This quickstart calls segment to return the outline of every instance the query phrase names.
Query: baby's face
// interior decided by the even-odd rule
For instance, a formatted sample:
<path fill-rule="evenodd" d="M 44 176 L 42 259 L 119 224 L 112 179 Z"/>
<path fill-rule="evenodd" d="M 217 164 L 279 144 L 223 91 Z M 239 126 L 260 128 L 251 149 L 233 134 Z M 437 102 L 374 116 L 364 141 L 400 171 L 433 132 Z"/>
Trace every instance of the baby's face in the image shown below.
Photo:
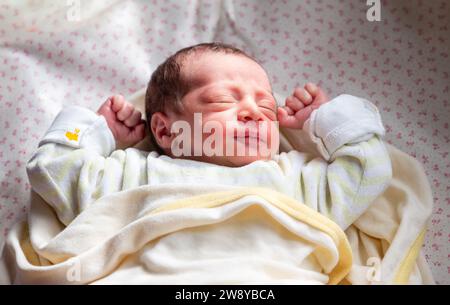
<path fill-rule="evenodd" d="M 188 79 L 194 82 L 193 89 L 183 97 L 183 114 L 172 117 L 172 123 L 177 120 L 185 120 L 192 126 L 191 143 L 195 143 L 194 125 L 202 126 L 203 134 L 201 141 L 203 148 L 208 147 L 216 148 L 217 143 L 211 145 L 211 139 L 219 140 L 223 146 L 223 154 L 209 156 L 203 151 L 202 156 L 193 156 L 188 158 L 206 162 L 229 166 L 242 166 L 257 160 L 269 159 L 277 152 L 279 142 L 277 125 L 276 104 L 268 76 L 262 67 L 251 59 L 240 55 L 207 52 L 190 57 L 183 67 L 183 71 Z M 210 128 L 218 125 L 222 126 L 221 131 Z M 238 153 L 238 147 L 245 148 L 245 153 Z M 260 150 L 261 145 L 265 147 L 264 151 Z M 231 154 L 230 144 L 234 148 Z M 199 117 L 201 112 L 201 122 Z"/>

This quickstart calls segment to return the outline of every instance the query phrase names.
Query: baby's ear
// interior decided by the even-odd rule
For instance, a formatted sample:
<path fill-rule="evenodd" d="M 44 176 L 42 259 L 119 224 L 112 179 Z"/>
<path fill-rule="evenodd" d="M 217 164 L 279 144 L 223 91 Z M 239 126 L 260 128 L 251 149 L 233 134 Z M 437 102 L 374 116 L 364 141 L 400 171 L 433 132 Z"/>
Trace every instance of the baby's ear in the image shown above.
<path fill-rule="evenodd" d="M 171 122 L 168 116 L 161 112 L 157 112 L 152 115 L 150 122 L 150 130 L 153 134 L 155 140 L 160 147 L 164 149 L 169 149 L 171 146 L 172 137 L 171 128 Z"/>

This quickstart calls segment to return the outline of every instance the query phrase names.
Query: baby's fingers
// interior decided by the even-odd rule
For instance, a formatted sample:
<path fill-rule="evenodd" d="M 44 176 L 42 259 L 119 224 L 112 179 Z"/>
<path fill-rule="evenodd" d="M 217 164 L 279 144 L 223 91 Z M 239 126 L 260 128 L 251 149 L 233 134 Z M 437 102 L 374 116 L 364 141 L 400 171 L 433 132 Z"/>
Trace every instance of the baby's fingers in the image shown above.
<path fill-rule="evenodd" d="M 121 121 L 124 121 L 130 118 L 134 111 L 134 106 L 129 103 L 125 102 L 125 104 L 122 108 L 122 109 L 117 112 L 117 119 Z"/>
<path fill-rule="evenodd" d="M 289 114 L 287 109 L 290 109 L 287 107 L 278 107 L 277 110 L 277 115 L 280 127 L 293 128 L 299 128 L 297 120 L 295 116 Z"/>
<path fill-rule="evenodd" d="M 126 103 L 126 102 L 123 96 L 119 95 L 116 95 L 110 98 L 111 102 L 112 110 L 117 113 L 119 111 L 123 108 Z"/>
<path fill-rule="evenodd" d="M 295 112 L 296 112 L 304 108 L 304 104 L 297 98 L 294 96 L 289 96 L 286 100 L 286 106 L 287 106 Z"/>
<path fill-rule="evenodd" d="M 303 103 L 303 105 L 308 105 L 312 103 L 313 99 L 311 95 L 303 88 L 297 87 L 294 91 L 293 96 Z"/>
<path fill-rule="evenodd" d="M 134 109 L 132 113 L 124 122 L 124 123 L 127 127 L 131 127 L 136 126 L 140 121 L 141 123 L 141 112 L 135 109 Z"/>
<path fill-rule="evenodd" d="M 132 138 L 134 138 L 136 142 L 141 141 L 145 136 L 145 121 L 142 121 L 141 119 L 141 123 L 137 125 L 136 126 L 131 132 Z"/>
<path fill-rule="evenodd" d="M 309 106 L 308 106 L 303 109 L 295 114 L 296 120 L 297 120 L 299 124 L 299 128 L 303 128 L 303 126 L 306 121 L 311 115 L 311 114 L 316 108 L 316 106 L 311 105 Z"/>
<path fill-rule="evenodd" d="M 97 111 L 98 114 L 106 116 L 110 116 L 114 117 L 115 115 L 112 110 L 111 107 L 111 100 L 109 97 L 100 107 Z"/>

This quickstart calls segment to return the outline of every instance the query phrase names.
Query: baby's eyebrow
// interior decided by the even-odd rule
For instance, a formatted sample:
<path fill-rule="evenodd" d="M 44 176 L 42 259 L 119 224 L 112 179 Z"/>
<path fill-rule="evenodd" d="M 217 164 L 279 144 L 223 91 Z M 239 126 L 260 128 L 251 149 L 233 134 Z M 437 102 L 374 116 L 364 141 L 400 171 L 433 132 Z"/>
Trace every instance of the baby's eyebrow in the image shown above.
<path fill-rule="evenodd" d="M 229 93 L 234 91 L 227 89 L 229 88 L 208 88 L 202 92 L 201 95 L 204 96 L 213 95 L 217 93 L 217 92 L 222 93 Z"/>
<path fill-rule="evenodd" d="M 236 86 L 225 86 L 227 87 L 215 88 L 211 88 L 211 87 L 204 90 L 201 94 L 201 96 L 206 96 L 211 95 L 211 93 L 217 90 L 218 91 L 241 95 L 239 94 L 242 94 L 241 90 Z M 257 97 L 271 97 L 275 102 L 276 104 L 276 99 L 272 91 L 270 90 L 263 89 L 259 89 L 255 93 Z"/>

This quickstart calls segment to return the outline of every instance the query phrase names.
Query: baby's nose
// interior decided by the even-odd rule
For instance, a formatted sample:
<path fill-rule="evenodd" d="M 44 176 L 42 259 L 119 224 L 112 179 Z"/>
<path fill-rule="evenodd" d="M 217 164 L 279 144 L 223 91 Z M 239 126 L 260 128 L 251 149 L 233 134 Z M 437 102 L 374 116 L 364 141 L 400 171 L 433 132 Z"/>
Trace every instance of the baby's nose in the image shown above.
<path fill-rule="evenodd" d="M 245 122 L 250 121 L 259 121 L 263 119 L 261 115 L 255 102 L 245 101 L 241 106 L 238 113 L 238 120 L 241 121 Z"/>
<path fill-rule="evenodd" d="M 258 121 L 263 120 L 258 112 L 259 111 L 250 111 L 244 110 L 246 111 L 241 111 L 238 115 L 238 120 L 241 121 L 245 122 L 252 121 Z"/>

